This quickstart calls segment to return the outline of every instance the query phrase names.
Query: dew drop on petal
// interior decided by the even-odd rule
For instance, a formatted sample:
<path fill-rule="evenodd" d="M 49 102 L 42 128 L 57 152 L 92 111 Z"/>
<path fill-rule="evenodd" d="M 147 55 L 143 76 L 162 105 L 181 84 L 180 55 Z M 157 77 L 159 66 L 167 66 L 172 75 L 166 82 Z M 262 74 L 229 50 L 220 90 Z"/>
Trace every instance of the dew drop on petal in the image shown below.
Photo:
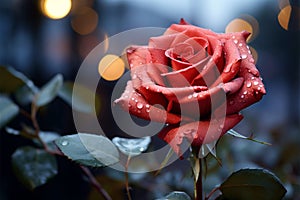
<path fill-rule="evenodd" d="M 138 104 L 137 102 L 137 107 L 138 109 L 142 109 L 144 105 L 143 104 L 139 102 Z"/>
<path fill-rule="evenodd" d="M 251 76 L 251 80 L 254 80 L 256 78 L 252 77 Z"/>
<path fill-rule="evenodd" d="M 194 95 L 190 95 L 189 94 L 188 99 L 191 99 L 193 96 Z"/>
<path fill-rule="evenodd" d="M 243 95 L 241 95 L 242 100 L 245 96 Z"/>
<path fill-rule="evenodd" d="M 238 43 L 238 40 L 236 39 L 232 41 L 236 44 Z"/>
<path fill-rule="evenodd" d="M 239 43 L 238 46 L 241 47 L 244 45 L 241 43 Z"/>
<path fill-rule="evenodd" d="M 250 88 L 252 85 L 251 81 L 250 83 L 249 81 L 246 86 L 248 87 L 246 88 Z"/>
<path fill-rule="evenodd" d="M 199 95 L 197 93 L 193 93 L 193 97 L 197 97 Z"/>
<path fill-rule="evenodd" d="M 242 54 L 241 57 L 242 59 L 246 59 L 247 57 L 247 55 L 246 54 Z"/>
<path fill-rule="evenodd" d="M 258 86 L 257 90 L 261 90 L 260 86 L 259 88 Z"/>
<path fill-rule="evenodd" d="M 69 144 L 68 141 L 65 140 L 60 143 L 62 144 L 60 145 L 65 146 Z"/>
<path fill-rule="evenodd" d="M 132 79 L 136 79 L 137 77 L 137 75 L 135 74 L 133 74 Z"/>
<path fill-rule="evenodd" d="M 147 91 L 149 88 L 149 86 L 146 86 Z"/>
<path fill-rule="evenodd" d="M 133 97 L 130 99 L 134 101 L 136 99 Z"/>
<path fill-rule="evenodd" d="M 254 81 L 253 83 L 256 87 L 259 83 L 258 81 Z"/>
<path fill-rule="evenodd" d="M 150 105 L 148 104 L 145 105 L 146 108 L 150 108 Z"/>
<path fill-rule="evenodd" d="M 246 91 L 244 91 L 243 94 L 245 95 L 249 92 Z"/>
<path fill-rule="evenodd" d="M 150 111 L 150 109 L 146 109 L 146 112 L 149 113 Z"/>

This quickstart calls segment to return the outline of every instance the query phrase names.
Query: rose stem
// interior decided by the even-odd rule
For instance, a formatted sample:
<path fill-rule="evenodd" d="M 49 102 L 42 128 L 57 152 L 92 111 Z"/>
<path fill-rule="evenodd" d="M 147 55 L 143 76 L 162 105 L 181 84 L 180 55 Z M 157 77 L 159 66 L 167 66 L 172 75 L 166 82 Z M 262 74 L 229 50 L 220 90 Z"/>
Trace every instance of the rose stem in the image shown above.
<path fill-rule="evenodd" d="M 196 189 L 195 200 L 202 200 L 203 196 L 203 191 L 202 176 L 202 160 L 201 158 L 196 160 L 199 162 L 199 172 L 198 177 L 196 181 L 195 187 Z"/>
<path fill-rule="evenodd" d="M 128 168 L 131 156 L 129 154 L 128 156 L 127 161 L 125 165 L 125 185 L 127 194 L 128 200 L 131 200 L 131 197 L 129 187 L 129 181 L 128 172 Z"/>

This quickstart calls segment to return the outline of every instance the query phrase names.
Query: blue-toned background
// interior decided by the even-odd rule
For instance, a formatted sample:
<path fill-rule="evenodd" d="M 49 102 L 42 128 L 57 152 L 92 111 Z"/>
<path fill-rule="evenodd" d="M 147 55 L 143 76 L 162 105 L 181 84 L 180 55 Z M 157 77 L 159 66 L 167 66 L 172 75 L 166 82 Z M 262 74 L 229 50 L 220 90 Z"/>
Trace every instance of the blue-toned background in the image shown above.
<path fill-rule="evenodd" d="M 57 73 L 62 73 L 66 80 L 74 80 L 78 69 L 87 54 L 97 45 L 105 39 L 126 30 L 141 27 L 159 27 L 166 28 L 173 23 L 178 23 L 181 17 L 195 25 L 210 29 L 216 32 L 225 32 L 226 28 L 234 19 L 239 18 L 251 23 L 254 37 L 248 44 L 257 52 L 257 66 L 260 71 L 266 86 L 267 94 L 260 102 L 243 111 L 245 118 L 235 129 L 241 133 L 248 136 L 252 133 L 259 140 L 270 142 L 273 146 L 265 146 L 247 141 L 226 137 L 220 147 L 227 149 L 221 155 L 225 161 L 225 168 L 229 168 L 227 172 L 244 167 L 264 167 L 276 173 L 283 181 L 288 189 L 287 199 L 300 199 L 300 130 L 299 125 L 300 105 L 299 101 L 300 85 L 299 77 L 300 73 L 300 5 L 298 1 L 289 0 L 228 0 L 224 1 L 218 0 L 201 1 L 197 0 L 153 0 L 149 1 L 135 0 L 73 0 L 70 13 L 62 19 L 53 19 L 46 17 L 41 8 L 42 0 L 2 0 L 0 6 L 0 65 L 11 66 L 24 73 L 40 86 L 46 82 Z M 61 198 L 84 199 L 89 195 L 91 200 L 94 196 L 89 194 L 89 188 L 87 183 L 82 183 L 79 172 L 72 164 L 62 165 L 60 169 L 63 173 L 48 185 L 31 192 L 23 188 L 15 178 L 11 170 L 10 156 L 15 149 L 25 142 L 7 135 L 1 130 L 0 141 L 0 198 L 11 199 L 22 197 L 37 199 L 51 199 L 61 192 Z M 50 110 L 54 120 L 49 122 L 41 121 L 46 129 L 54 128 L 55 130 L 69 135 L 68 131 L 74 131 L 70 109 L 66 107 L 65 121 L 55 122 L 55 116 L 60 115 L 61 111 Z M 107 99 L 115 82 L 105 82 L 106 87 L 100 92 L 101 98 Z M 110 117 L 109 113 L 107 118 L 101 119 L 106 122 L 107 129 L 116 130 L 109 125 Z M 106 113 L 108 108 L 102 107 L 102 116 Z M 215 176 L 211 181 L 215 183 Z M 230 163 L 227 159 L 232 159 Z"/>

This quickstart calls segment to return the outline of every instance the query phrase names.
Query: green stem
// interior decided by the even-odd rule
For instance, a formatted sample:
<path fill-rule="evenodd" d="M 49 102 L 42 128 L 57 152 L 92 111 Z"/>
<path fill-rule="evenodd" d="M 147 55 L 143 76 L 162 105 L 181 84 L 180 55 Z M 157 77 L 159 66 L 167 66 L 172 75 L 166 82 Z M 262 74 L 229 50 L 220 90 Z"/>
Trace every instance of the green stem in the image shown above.
<path fill-rule="evenodd" d="M 125 185 L 127 194 L 128 200 L 132 200 L 131 198 L 129 184 L 128 170 L 129 164 L 131 157 L 132 156 L 128 155 L 127 161 L 125 165 Z"/>
<path fill-rule="evenodd" d="M 195 161 L 200 163 L 198 163 L 199 165 L 199 172 L 198 177 L 199 178 L 195 179 L 195 200 L 202 200 L 203 198 L 203 190 L 202 175 L 202 159 L 198 159 Z"/>

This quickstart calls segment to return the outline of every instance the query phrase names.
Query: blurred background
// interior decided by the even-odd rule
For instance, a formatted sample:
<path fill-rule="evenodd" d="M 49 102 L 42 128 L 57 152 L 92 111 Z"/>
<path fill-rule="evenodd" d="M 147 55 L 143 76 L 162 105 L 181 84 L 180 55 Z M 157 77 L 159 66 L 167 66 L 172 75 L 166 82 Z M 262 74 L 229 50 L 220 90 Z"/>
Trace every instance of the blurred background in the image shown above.
<path fill-rule="evenodd" d="M 300 199 L 300 105 L 299 101 L 300 87 L 300 3 L 296 0 L 228 0 L 224 1 L 214 0 L 207 1 L 189 0 L 154 0 L 150 1 L 126 0 L 2 0 L 0 6 L 0 65 L 11 66 L 22 72 L 30 78 L 39 86 L 45 83 L 57 73 L 63 74 L 66 80 L 74 80 L 78 69 L 88 53 L 101 42 L 106 41 L 109 46 L 109 37 L 126 30 L 141 27 L 157 27 L 166 28 L 183 18 L 190 23 L 219 32 L 239 31 L 245 29 L 252 33 L 249 43 L 266 86 L 267 94 L 262 101 L 243 111 L 245 118 L 235 129 L 242 134 L 247 135 L 254 134 L 254 138 L 271 143 L 271 147 L 227 136 L 221 139 L 217 153 L 223 162 L 223 166 L 218 175 L 207 177 L 207 187 L 211 187 L 219 183 L 232 171 L 245 167 L 264 167 L 277 174 L 288 190 L 286 199 Z M 71 164 L 60 164 L 60 175 L 51 182 L 32 192 L 23 188 L 13 175 L 10 163 L 10 157 L 16 148 L 27 142 L 7 135 L 1 130 L 0 141 L 0 197 L 7 199 L 15 199 L 19 197 L 27 197 L 33 199 L 61 199 L 65 198 L 80 199 L 93 199 L 94 195 L 87 182 L 82 182 L 79 170 Z M 192 185 L 180 178 L 185 172 L 174 168 L 175 172 L 171 175 L 167 173 L 156 179 L 151 188 L 156 190 L 157 194 L 146 196 L 150 199 L 165 194 L 172 188 L 185 190 L 192 193 Z M 75 131 L 70 108 L 64 108 L 68 114 L 63 114 L 56 110 L 49 110 L 53 120 L 47 121 L 41 119 L 41 126 L 48 129 L 68 134 Z M 119 76 L 108 80 L 103 80 L 105 87 L 99 92 L 103 104 L 110 103 L 110 93 Z M 111 107 L 101 106 L 101 115 L 105 115 Z M 64 121 L 54 122 L 57 115 L 64 116 Z M 113 124 L 107 123 L 107 129 L 114 129 Z M 111 176 L 104 184 L 112 185 Z M 104 120 L 111 121 L 110 114 Z M 146 190 L 141 183 L 141 191 Z M 178 179 L 178 184 L 173 182 Z"/>

